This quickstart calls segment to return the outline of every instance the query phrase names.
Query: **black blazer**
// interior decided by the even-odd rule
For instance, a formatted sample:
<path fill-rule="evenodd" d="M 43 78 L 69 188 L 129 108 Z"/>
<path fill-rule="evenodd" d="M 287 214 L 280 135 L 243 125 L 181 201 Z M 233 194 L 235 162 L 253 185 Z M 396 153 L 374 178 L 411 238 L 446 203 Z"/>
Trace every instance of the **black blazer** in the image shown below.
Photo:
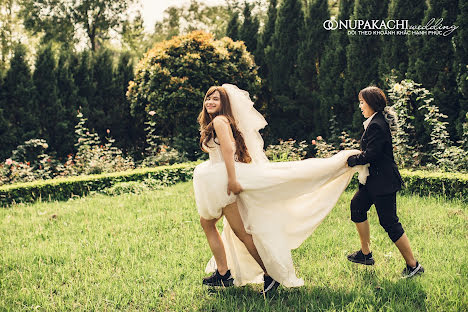
<path fill-rule="evenodd" d="M 391 134 L 389 126 L 384 117 L 382 112 L 378 112 L 372 119 L 361 138 L 361 153 L 348 158 L 347 162 L 350 167 L 358 165 L 370 164 L 369 173 L 366 184 L 367 188 L 372 195 L 383 195 L 392 193 L 400 190 L 403 183 L 396 164 L 394 160 Z"/>

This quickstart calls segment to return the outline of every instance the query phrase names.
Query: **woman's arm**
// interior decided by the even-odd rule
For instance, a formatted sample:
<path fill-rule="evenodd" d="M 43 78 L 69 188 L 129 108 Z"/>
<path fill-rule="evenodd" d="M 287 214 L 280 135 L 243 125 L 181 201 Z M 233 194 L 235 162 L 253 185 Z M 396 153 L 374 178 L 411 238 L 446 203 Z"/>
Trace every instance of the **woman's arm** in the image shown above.
<path fill-rule="evenodd" d="M 217 116 L 213 121 L 214 128 L 220 144 L 221 148 L 222 155 L 224 160 L 227 171 L 228 181 L 228 188 L 227 192 L 229 196 L 231 191 L 235 194 L 239 194 L 242 190 L 241 186 L 237 181 L 234 163 L 234 157 L 235 151 L 234 151 L 231 138 L 233 137 L 231 128 L 229 122 L 226 117 L 222 116 Z"/>
<path fill-rule="evenodd" d="M 351 156 L 347 159 L 348 166 L 352 167 L 358 165 L 363 165 L 369 163 L 374 160 L 378 158 L 382 154 L 385 141 L 385 137 L 382 129 L 376 124 L 369 125 L 367 136 L 368 134 L 368 141 L 367 146 L 365 150 L 359 154 Z"/>

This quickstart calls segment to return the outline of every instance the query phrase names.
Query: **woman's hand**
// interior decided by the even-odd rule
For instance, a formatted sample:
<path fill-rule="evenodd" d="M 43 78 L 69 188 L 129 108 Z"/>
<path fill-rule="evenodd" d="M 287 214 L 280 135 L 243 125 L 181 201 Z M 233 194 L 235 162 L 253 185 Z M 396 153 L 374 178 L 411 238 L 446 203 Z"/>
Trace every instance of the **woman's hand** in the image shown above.
<path fill-rule="evenodd" d="M 238 182 L 237 180 L 230 180 L 228 181 L 227 194 L 230 195 L 232 191 L 235 195 L 237 195 L 244 190 L 242 189 L 241 185 Z"/>

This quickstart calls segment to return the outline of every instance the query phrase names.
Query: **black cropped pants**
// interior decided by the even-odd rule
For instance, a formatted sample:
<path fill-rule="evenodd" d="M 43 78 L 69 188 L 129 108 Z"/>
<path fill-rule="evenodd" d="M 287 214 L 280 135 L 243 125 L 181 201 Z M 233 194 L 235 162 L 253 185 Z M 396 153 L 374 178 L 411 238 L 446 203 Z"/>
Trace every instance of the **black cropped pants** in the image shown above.
<path fill-rule="evenodd" d="M 405 233 L 396 213 L 396 192 L 389 194 L 377 196 L 371 195 L 365 185 L 359 185 L 359 189 L 356 193 L 351 201 L 351 220 L 356 223 L 360 223 L 367 220 L 367 212 L 373 204 L 375 205 L 380 224 L 385 230 L 393 242 L 395 242 Z"/>

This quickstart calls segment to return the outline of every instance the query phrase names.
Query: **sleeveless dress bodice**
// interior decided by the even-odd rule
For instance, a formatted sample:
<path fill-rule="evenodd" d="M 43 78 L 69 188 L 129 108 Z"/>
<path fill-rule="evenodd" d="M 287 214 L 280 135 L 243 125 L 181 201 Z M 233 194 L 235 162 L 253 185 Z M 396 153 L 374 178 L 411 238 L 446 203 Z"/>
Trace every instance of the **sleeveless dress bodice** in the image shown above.
<path fill-rule="evenodd" d="M 224 162 L 224 158 L 223 158 L 220 144 L 215 142 L 212 138 L 208 143 L 207 145 L 203 144 L 204 149 L 209 152 L 209 158 L 212 163 L 215 163 Z M 236 146 L 235 142 L 230 141 L 233 147 L 233 150 L 236 151 Z M 235 159 L 236 161 L 236 156 Z"/>

